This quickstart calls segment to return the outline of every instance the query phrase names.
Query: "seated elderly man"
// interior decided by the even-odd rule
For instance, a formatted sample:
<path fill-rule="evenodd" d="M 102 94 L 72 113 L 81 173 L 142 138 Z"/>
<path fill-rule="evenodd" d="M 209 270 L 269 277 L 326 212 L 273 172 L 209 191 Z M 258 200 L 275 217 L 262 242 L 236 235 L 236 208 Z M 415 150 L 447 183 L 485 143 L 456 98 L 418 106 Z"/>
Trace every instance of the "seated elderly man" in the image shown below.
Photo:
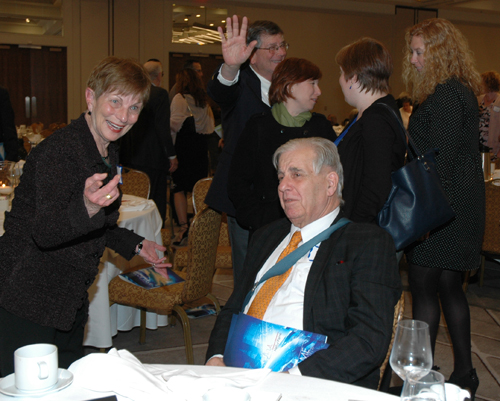
<path fill-rule="evenodd" d="M 252 237 L 244 268 L 244 280 L 236 284 L 234 292 L 218 317 L 210 338 L 206 365 L 224 366 L 223 356 L 233 314 L 243 312 L 268 322 L 326 335 L 330 348 L 317 352 L 290 370 L 290 374 L 299 374 L 349 383 L 375 389 L 379 379 L 379 367 L 383 361 L 391 338 L 394 308 L 401 293 L 401 286 L 392 237 L 375 225 L 350 223 L 333 232 L 329 238 L 313 247 L 284 274 L 270 279 L 258 286 L 248 304 L 243 305 L 246 295 L 260 279 L 295 242 L 307 242 L 341 218 L 343 173 L 337 149 L 331 141 L 321 138 L 292 139 L 274 153 L 274 162 L 280 182 L 278 189 L 281 204 L 287 217 L 262 228 Z M 283 283 L 274 294 L 271 281 L 280 279 Z M 261 302 L 267 296 L 268 304 Z"/>

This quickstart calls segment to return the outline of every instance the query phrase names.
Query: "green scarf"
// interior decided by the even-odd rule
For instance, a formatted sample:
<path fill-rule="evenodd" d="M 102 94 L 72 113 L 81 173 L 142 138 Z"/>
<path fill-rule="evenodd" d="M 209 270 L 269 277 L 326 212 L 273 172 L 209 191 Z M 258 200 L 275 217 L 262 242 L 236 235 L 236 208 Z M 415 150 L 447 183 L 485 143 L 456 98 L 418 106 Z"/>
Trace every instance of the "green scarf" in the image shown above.
<path fill-rule="evenodd" d="M 296 116 L 291 116 L 286 108 L 284 103 L 275 103 L 272 108 L 272 114 L 276 121 L 280 124 L 287 127 L 301 127 L 308 121 L 312 118 L 312 113 L 309 111 L 303 112 Z"/>

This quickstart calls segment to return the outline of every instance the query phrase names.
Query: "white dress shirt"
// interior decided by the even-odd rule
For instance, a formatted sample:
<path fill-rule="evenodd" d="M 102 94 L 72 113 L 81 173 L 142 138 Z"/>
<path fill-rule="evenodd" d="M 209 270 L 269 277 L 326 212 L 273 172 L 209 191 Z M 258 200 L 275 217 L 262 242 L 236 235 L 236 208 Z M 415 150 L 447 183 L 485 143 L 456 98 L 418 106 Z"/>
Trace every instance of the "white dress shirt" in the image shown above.
<path fill-rule="evenodd" d="M 310 268 L 318 250 L 320 243 L 314 246 L 292 267 L 292 271 L 271 301 L 263 318 L 263 321 L 303 330 L 303 313 L 304 295 L 305 287 Z M 302 241 L 298 244 L 300 246 L 331 226 L 339 212 L 339 208 L 337 208 L 327 215 L 309 224 L 301 229 Z M 265 263 L 257 275 L 255 282 L 259 281 L 265 273 L 275 265 L 279 257 L 290 241 L 293 234 L 300 229 L 292 224 L 290 232 L 277 247 Z M 247 312 L 253 300 L 263 284 L 263 282 L 257 289 L 243 311 Z"/>

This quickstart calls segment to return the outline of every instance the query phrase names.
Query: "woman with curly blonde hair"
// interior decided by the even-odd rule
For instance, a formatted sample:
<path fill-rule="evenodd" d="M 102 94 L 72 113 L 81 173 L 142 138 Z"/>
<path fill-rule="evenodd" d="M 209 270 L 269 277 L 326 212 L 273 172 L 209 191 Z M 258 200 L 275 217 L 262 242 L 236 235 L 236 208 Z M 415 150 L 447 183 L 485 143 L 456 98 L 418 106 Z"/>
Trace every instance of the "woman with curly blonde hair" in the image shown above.
<path fill-rule="evenodd" d="M 454 354 L 454 369 L 449 381 L 469 390 L 473 399 L 479 383 L 471 358 L 470 313 L 466 297 L 462 290 L 461 272 L 477 269 L 484 227 L 485 211 L 484 185 L 479 146 L 478 104 L 475 96 L 480 93 L 480 78 L 474 64 L 473 57 L 466 40 L 459 30 L 447 20 L 437 18 L 426 20 L 408 29 L 406 33 L 406 50 L 403 76 L 412 97 L 418 104 L 409 121 L 409 132 L 421 152 L 438 147 L 436 166 L 444 189 L 456 214 L 454 219 L 430 232 L 426 239 L 411 246 L 407 251 L 407 259 L 409 263 L 409 282 L 413 300 L 413 318 L 427 322 L 430 327 L 431 343 L 434 350 L 442 308 L 452 342 Z"/>

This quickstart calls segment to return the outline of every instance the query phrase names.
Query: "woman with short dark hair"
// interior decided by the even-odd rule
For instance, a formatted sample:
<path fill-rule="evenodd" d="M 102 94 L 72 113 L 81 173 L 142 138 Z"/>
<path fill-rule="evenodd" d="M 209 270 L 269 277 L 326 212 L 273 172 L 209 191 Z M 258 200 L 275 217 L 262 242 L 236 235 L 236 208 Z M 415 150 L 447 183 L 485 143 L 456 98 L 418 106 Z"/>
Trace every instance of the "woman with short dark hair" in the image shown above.
<path fill-rule="evenodd" d="M 311 113 L 321 92 L 318 83 L 322 75 L 320 69 L 307 59 L 289 58 L 281 62 L 274 71 L 269 92 L 269 99 L 272 107 L 271 111 L 255 115 L 248 121 L 239 139 L 232 161 L 229 173 L 228 194 L 236 209 L 236 218 L 239 224 L 249 229 L 251 234 L 260 227 L 284 216 L 278 197 L 278 181 L 276 171 L 272 162 L 272 156 L 279 147 L 291 139 L 316 136 L 333 140 L 335 135 L 331 125 L 324 115 Z"/>
<path fill-rule="evenodd" d="M 375 223 L 378 214 L 386 201 L 392 187 L 391 173 L 403 166 L 406 149 L 398 121 L 387 105 L 399 116 L 399 111 L 394 97 L 390 93 L 389 79 L 393 70 L 392 59 L 387 49 L 382 43 L 370 38 L 363 38 L 339 50 L 336 58 L 341 74 L 339 80 L 346 102 L 358 110 L 358 115 L 344 130 L 339 136 L 336 141 L 344 170 L 344 186 L 343 197 L 345 201 L 344 210 L 347 218 L 357 222 Z"/>
<path fill-rule="evenodd" d="M 106 246 L 127 259 L 140 255 L 147 262 L 162 268 L 165 258 L 159 258 L 156 251 L 165 251 L 165 247 L 147 240 L 131 231 L 117 226 L 121 196 L 119 185 L 117 140 L 127 133 L 136 121 L 149 96 L 151 83 L 148 75 L 142 66 L 133 60 L 108 57 L 96 66 L 88 79 L 85 94 L 87 112 L 50 136 L 30 152 L 19 185 L 16 189 L 11 211 L 6 213 L 4 227 L 6 232 L 0 239 L 0 376 L 6 376 L 14 371 L 13 354 L 18 347 L 35 343 L 49 343 L 58 346 L 59 368 L 68 368 L 71 363 L 83 356 L 84 327 L 88 316 L 89 301 L 87 292 L 99 271 L 98 266 Z"/>
<path fill-rule="evenodd" d="M 496 161 L 500 155 L 500 98 L 499 94 L 500 90 L 500 75 L 495 71 L 488 71 L 481 74 L 482 84 L 482 94 L 478 97 L 479 111 L 480 143 L 490 148 L 491 160 Z"/>

